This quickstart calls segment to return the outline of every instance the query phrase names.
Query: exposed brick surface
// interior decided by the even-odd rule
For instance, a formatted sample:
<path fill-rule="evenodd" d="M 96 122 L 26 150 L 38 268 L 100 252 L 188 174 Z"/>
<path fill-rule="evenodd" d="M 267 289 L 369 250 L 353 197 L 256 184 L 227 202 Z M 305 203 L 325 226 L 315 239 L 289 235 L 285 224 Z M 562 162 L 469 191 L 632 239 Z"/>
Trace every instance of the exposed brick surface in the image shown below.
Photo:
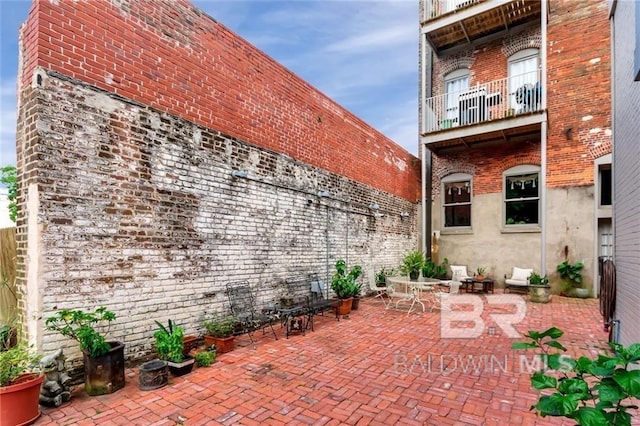
<path fill-rule="evenodd" d="M 231 31 L 184 0 L 127 0 L 61 1 L 36 0 L 22 32 L 24 48 L 20 80 L 23 85 L 28 85 L 37 66 L 52 70 L 207 127 L 372 186 L 415 202 L 419 197 L 419 169 L 413 156 Z"/>
<path fill-rule="evenodd" d="M 499 331 L 493 334 L 486 332 L 473 339 L 444 339 L 440 332 L 439 312 L 413 313 L 408 317 L 404 311 L 385 310 L 380 300 L 365 299 L 349 318 L 338 322 L 328 317 L 317 321 L 316 331 L 286 339 L 262 338 L 254 350 L 246 337 L 238 338 L 239 347 L 235 351 L 221 355 L 211 368 L 197 368 L 188 375 L 172 379 L 169 386 L 148 392 L 138 390 L 137 368 L 129 369 L 125 388 L 113 394 L 95 398 L 87 396 L 80 387 L 75 389 L 71 402 L 59 408 L 45 408 L 36 426 L 67 424 L 155 424 L 175 424 L 180 415 L 183 424 L 364 424 L 379 425 L 400 424 L 438 426 L 447 425 L 532 425 L 543 426 L 576 424 L 567 419 L 550 417 L 541 418 L 529 410 L 541 392 L 532 388 L 527 367 L 520 364 L 520 356 L 532 356 L 536 351 L 513 351 L 510 344 L 514 341 Z M 547 305 L 526 303 L 526 316 L 516 327 L 520 333 L 556 326 L 566 331 L 562 340 L 572 356 L 587 354 L 591 356 L 606 347 L 607 334 L 602 332 L 597 301 L 556 297 Z M 482 316 L 486 326 L 498 328 L 490 315 L 505 314 L 505 306 L 485 304 Z M 632 424 L 640 424 L 636 409 Z"/>
<path fill-rule="evenodd" d="M 349 264 L 361 263 L 365 271 L 364 282 L 382 265 L 395 266 L 407 248 L 415 246 L 416 206 L 403 198 L 323 170 L 172 115 L 113 96 L 85 84 L 39 71 L 40 83 L 24 88 L 21 100 L 18 160 L 20 174 L 18 235 L 20 288 L 39 297 L 27 308 L 44 318 L 61 308 L 89 309 L 102 304 L 118 314 L 109 337 L 125 341 L 127 358 L 137 358 L 151 353 L 155 320 L 165 322 L 169 318 L 184 326 L 188 333 L 200 332 L 204 316 L 229 312 L 224 288 L 227 281 L 246 280 L 255 288 L 258 306 L 274 305 L 284 288 L 284 280 L 308 279 L 308 273 L 316 273 L 328 283 L 336 258 L 348 258 Z M 63 346 L 70 361 L 78 361 L 77 344 L 60 336 L 31 328 L 30 332 L 39 335 L 44 352 Z M 367 206 L 377 202 L 384 217 L 374 218 Z M 248 170 L 249 179 L 233 177 L 232 170 Z M 330 191 L 330 198 L 317 197 L 318 190 Z M 400 217 L 401 210 L 410 212 L 409 217 Z"/>

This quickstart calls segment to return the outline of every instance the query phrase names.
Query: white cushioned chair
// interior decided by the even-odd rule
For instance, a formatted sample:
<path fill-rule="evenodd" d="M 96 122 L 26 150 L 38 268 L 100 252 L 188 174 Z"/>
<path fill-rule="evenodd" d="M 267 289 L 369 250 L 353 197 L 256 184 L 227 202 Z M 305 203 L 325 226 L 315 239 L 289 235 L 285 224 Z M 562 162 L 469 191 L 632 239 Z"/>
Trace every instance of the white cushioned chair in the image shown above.
<path fill-rule="evenodd" d="M 505 292 L 514 290 L 519 291 L 527 291 L 529 284 L 529 278 L 534 269 L 525 268 L 513 267 L 510 279 L 505 277 Z"/>

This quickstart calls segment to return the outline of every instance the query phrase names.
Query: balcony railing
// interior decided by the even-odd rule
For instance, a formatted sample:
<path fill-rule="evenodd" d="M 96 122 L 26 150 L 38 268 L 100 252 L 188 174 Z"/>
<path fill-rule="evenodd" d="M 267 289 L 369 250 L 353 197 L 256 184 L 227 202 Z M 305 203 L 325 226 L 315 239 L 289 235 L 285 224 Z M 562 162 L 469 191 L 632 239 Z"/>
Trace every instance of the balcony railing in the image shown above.
<path fill-rule="evenodd" d="M 540 82 L 540 70 L 535 71 L 477 85 L 461 91 L 448 93 L 426 99 L 424 114 L 424 126 L 423 133 L 429 133 L 448 129 L 460 126 L 467 126 L 516 116 L 527 113 L 542 111 L 542 86 Z"/>
<path fill-rule="evenodd" d="M 480 2 L 482 0 L 425 0 L 425 14 L 424 21 L 430 20 L 451 12 L 463 9 L 467 7 Z"/>

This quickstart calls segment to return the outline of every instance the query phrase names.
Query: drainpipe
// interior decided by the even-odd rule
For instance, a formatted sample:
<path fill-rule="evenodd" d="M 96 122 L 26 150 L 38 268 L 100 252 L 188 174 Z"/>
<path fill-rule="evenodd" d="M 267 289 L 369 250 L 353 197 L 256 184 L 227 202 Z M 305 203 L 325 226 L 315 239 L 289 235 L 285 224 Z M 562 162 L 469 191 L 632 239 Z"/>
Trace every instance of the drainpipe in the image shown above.
<path fill-rule="evenodd" d="M 546 248 L 547 238 L 546 234 L 547 224 L 547 207 L 546 209 L 547 195 L 546 177 L 547 171 L 547 127 L 548 123 L 547 108 L 547 28 L 548 0 L 541 0 L 541 56 L 542 60 L 541 69 L 541 84 L 544 89 L 542 92 L 542 109 L 544 113 L 541 125 L 541 174 L 540 178 L 541 200 L 541 263 L 540 268 L 542 274 L 546 273 Z"/>
<path fill-rule="evenodd" d="M 427 149 L 420 136 L 419 149 L 421 154 L 422 172 L 421 198 L 422 200 L 422 221 L 421 225 L 422 233 L 421 249 L 430 259 L 432 255 L 431 237 L 432 233 L 432 190 L 432 152 Z M 420 105 L 420 134 L 423 134 L 425 130 L 424 121 L 424 107 L 426 98 L 432 96 L 432 90 L 431 77 L 433 65 L 433 51 L 426 45 L 425 35 L 422 35 L 420 44 L 422 68 L 421 68 Z M 427 78 L 427 69 L 429 73 L 429 78 Z"/>

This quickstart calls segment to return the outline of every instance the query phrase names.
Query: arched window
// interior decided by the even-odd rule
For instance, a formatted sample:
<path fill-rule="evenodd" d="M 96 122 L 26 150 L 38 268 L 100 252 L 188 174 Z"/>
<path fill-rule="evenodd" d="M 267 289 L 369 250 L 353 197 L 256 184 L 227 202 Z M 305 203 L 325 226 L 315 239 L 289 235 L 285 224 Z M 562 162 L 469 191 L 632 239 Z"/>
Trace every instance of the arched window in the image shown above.
<path fill-rule="evenodd" d="M 447 176 L 442 179 L 442 188 L 441 197 L 443 201 L 443 223 L 445 228 L 464 227 L 471 227 L 472 184 L 472 179 L 471 175 L 462 173 L 457 173 Z"/>
<path fill-rule="evenodd" d="M 444 85 L 446 99 L 445 100 L 445 117 L 447 120 L 451 120 L 451 123 L 456 123 L 459 115 L 459 97 L 460 93 L 468 90 L 469 86 L 469 69 L 459 69 L 449 73 L 445 76 Z"/>
<path fill-rule="evenodd" d="M 540 167 L 535 165 L 521 165 L 506 170 L 503 174 L 504 209 L 503 208 L 504 225 L 507 227 L 523 227 L 539 226 L 540 209 L 540 187 L 539 183 Z"/>
<path fill-rule="evenodd" d="M 540 59 L 539 50 L 534 48 L 529 48 L 518 52 L 508 58 L 509 101 L 509 108 L 513 108 L 517 112 L 525 112 L 532 111 L 538 108 L 541 101 L 540 68 Z"/>

